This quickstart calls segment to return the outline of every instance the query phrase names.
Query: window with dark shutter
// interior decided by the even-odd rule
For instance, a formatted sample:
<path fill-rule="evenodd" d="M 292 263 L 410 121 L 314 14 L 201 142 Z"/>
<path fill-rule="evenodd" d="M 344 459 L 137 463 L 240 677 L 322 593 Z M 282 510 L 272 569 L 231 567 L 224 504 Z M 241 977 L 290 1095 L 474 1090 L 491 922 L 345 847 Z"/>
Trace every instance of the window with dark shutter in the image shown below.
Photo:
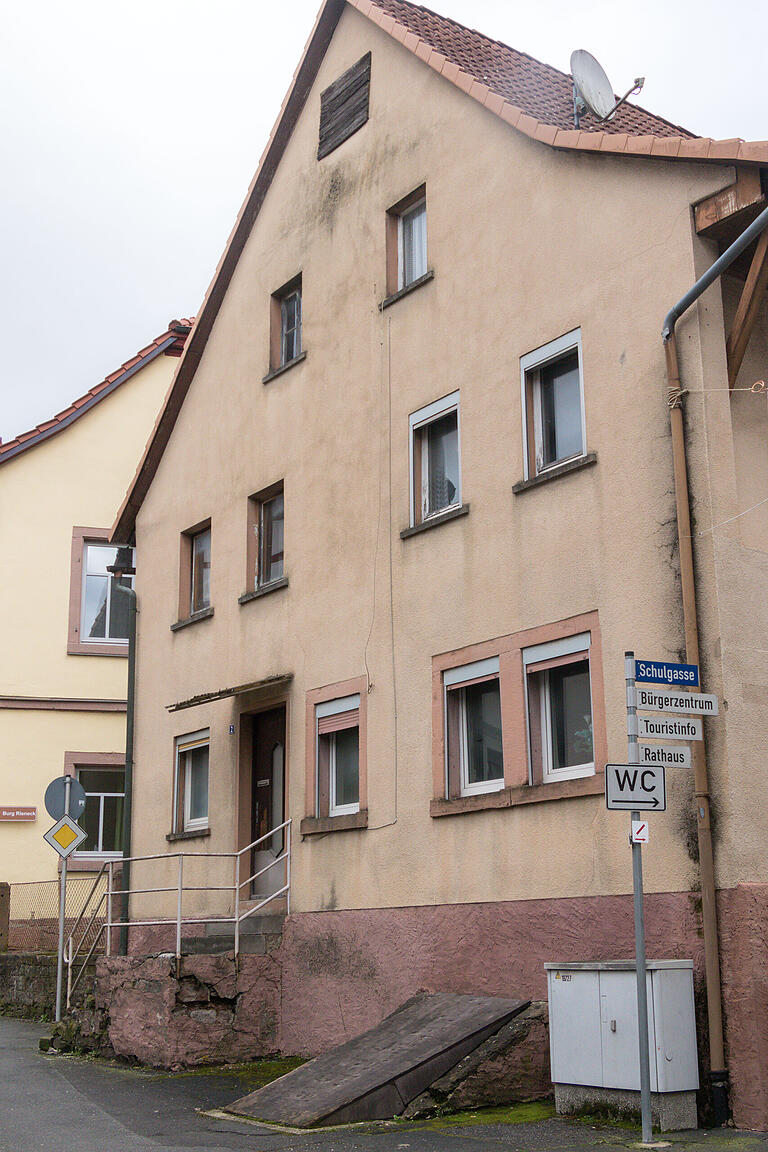
<path fill-rule="evenodd" d="M 366 123 L 369 115 L 369 101 L 371 56 L 369 52 L 326 89 L 321 93 L 321 103 L 318 160 L 330 153 Z"/>

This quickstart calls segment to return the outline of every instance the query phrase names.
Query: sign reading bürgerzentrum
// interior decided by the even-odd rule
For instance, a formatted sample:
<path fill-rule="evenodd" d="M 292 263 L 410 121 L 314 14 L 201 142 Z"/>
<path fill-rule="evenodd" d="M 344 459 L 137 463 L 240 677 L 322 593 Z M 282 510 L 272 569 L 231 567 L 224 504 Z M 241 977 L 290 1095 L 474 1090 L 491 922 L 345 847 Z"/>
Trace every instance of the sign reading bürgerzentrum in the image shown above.
<path fill-rule="evenodd" d="M 714 716 L 719 714 L 718 697 L 708 694 L 669 690 L 647 689 L 638 685 L 635 689 L 636 695 L 636 707 L 641 710 L 697 715 Z"/>

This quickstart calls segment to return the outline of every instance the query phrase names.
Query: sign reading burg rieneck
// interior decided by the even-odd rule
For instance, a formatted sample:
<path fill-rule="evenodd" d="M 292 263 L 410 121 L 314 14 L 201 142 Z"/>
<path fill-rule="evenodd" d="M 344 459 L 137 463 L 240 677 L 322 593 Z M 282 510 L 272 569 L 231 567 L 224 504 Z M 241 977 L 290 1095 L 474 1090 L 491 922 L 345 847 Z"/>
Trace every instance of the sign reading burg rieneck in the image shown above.
<path fill-rule="evenodd" d="M 635 664 L 635 681 L 638 682 L 699 687 L 699 668 L 695 665 L 636 659 Z"/>

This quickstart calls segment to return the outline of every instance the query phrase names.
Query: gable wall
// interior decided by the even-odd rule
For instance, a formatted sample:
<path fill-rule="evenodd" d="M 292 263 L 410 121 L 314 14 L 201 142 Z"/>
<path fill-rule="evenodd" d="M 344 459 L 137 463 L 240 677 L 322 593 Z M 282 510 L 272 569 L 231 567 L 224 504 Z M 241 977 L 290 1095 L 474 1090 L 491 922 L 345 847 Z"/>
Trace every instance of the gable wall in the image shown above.
<path fill-rule="evenodd" d="M 118 657 L 67 654 L 73 527 L 109 530 L 117 507 L 134 471 L 178 361 L 161 354 L 63 431 L 0 465 L 0 649 L 0 696 L 38 698 L 39 708 L 0 708 L 0 803 L 38 807 L 36 823 L 0 823 L 0 877 L 9 883 L 56 879 L 58 858 L 41 837 L 51 823 L 43 806 L 44 790 L 53 778 L 63 773 L 65 752 L 124 753 L 127 659 Z M 117 701 L 124 711 L 102 712 L 51 710 L 46 701 L 51 698 Z"/>
<path fill-rule="evenodd" d="M 296 826 L 293 899 L 296 910 L 622 892 L 631 888 L 625 821 L 593 797 L 442 820 L 431 820 L 431 656 L 598 608 L 603 639 L 609 759 L 625 759 L 623 650 L 676 659 L 683 641 L 674 542 L 671 462 L 660 329 L 662 316 L 695 278 L 689 205 L 732 178 L 721 170 L 557 153 L 523 138 L 410 56 L 357 13 L 346 10 L 239 264 L 137 526 L 142 558 L 136 851 L 161 851 L 170 816 L 173 736 L 211 727 L 211 850 L 230 850 L 236 801 L 237 705 L 231 699 L 168 715 L 167 704 L 282 672 L 294 674 L 288 704 L 290 813 L 298 824 L 304 805 L 304 692 L 370 671 L 368 755 L 370 830 L 299 841 Z M 522 474 L 519 356 L 580 324 L 583 338 L 588 449 L 598 453 L 598 466 L 515 497 L 510 490 Z M 461 391 L 462 483 L 469 516 L 402 542 L 398 533 L 408 524 L 408 413 L 456 389 Z M 385 209 L 425 180 L 427 185 L 430 283 L 383 312 Z M 285 478 L 287 590 L 244 605 L 247 495 Z M 320 163 L 315 160 L 320 91 L 369 49 L 373 52 L 370 123 Z M 212 516 L 214 617 L 176 633 L 179 532 Z M 266 385 L 269 294 L 302 270 L 306 360 Z M 653 832 L 659 850 L 647 856 L 648 889 L 686 889 L 696 878 L 685 846 L 690 781 L 670 780 L 670 811 Z M 397 794 L 395 790 L 395 698 L 397 705 Z M 694 331 L 694 354 L 707 369 Z"/>

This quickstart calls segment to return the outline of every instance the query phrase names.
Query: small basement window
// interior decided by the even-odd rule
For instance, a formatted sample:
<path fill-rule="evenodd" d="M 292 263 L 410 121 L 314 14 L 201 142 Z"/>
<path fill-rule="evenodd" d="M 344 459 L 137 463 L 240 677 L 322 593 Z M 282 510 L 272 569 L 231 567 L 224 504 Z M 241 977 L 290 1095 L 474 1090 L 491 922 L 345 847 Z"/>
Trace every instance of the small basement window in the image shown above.
<path fill-rule="evenodd" d="M 325 157 L 361 128 L 368 121 L 370 85 L 371 54 L 369 52 L 321 93 L 320 125 L 319 130 L 318 159 Z"/>

